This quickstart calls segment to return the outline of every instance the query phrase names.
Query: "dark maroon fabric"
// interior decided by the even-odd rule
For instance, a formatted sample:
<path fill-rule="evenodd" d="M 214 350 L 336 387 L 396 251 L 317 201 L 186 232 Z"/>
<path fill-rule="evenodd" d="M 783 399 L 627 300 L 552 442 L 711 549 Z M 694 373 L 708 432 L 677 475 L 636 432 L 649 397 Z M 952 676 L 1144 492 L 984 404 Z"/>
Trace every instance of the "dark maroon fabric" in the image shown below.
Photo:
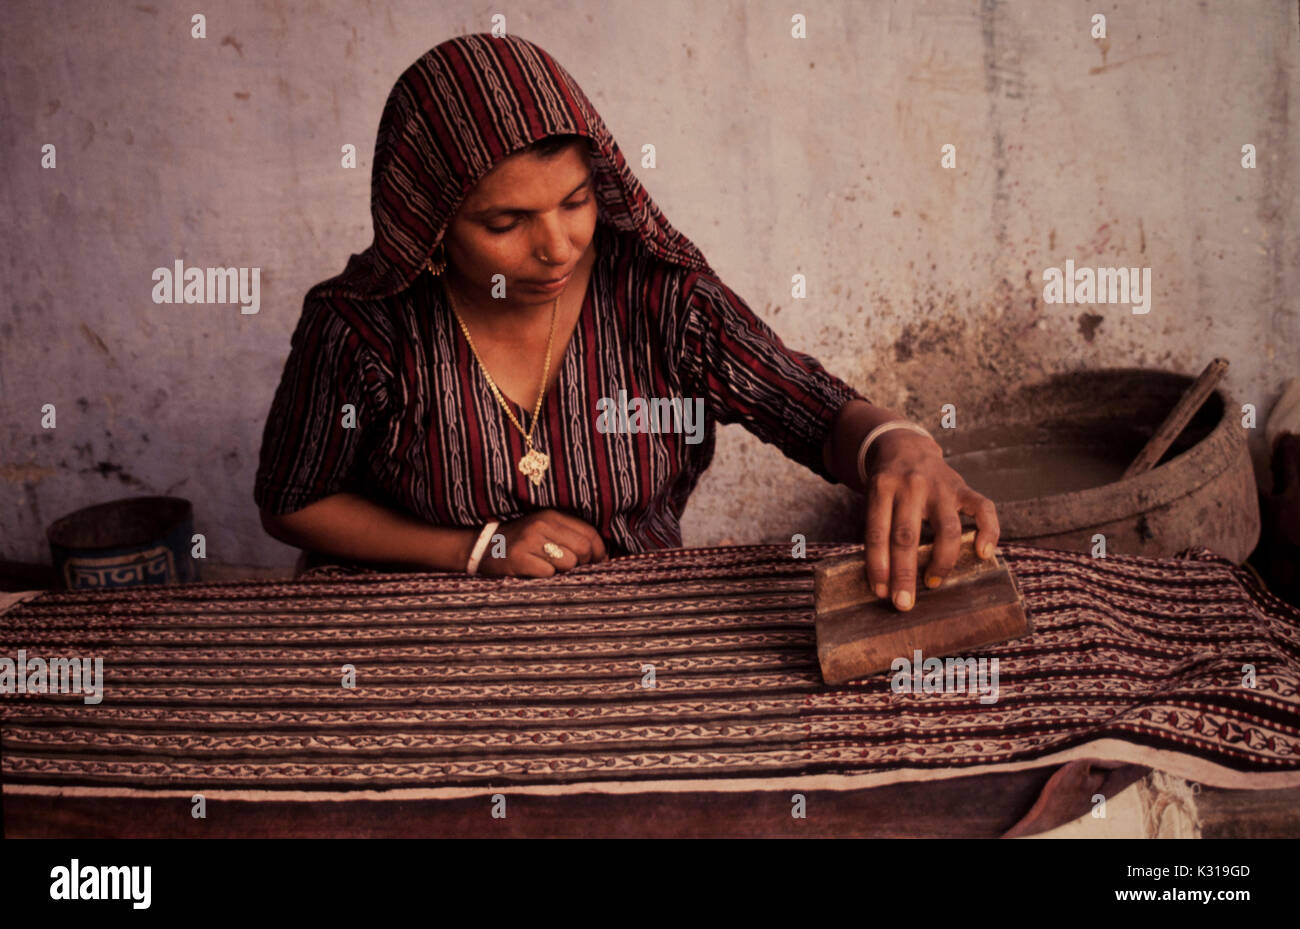
<path fill-rule="evenodd" d="M 46 796 L 5 796 L 1 821 L 5 838 L 496 838 L 986 838 L 1030 835 L 1058 827 L 1086 813 L 1097 791 L 1109 799 L 1148 771 L 1129 764 L 1108 771 L 1100 786 L 1089 782 L 1069 796 L 1058 783 L 1061 770 L 1073 772 L 1088 763 L 1073 762 L 1060 769 L 1048 767 L 923 782 L 906 782 L 859 790 L 761 789 L 732 792 L 711 790 L 552 796 L 508 796 L 508 817 L 493 818 L 491 798 L 397 799 L 378 793 L 361 800 L 222 799 L 212 804 L 208 819 L 194 819 L 185 798 Z M 792 817 L 792 793 L 803 793 L 807 817 Z M 1041 799 L 1046 793 L 1054 800 L 1045 811 Z M 1033 820 L 1021 814 L 1032 808 Z"/>

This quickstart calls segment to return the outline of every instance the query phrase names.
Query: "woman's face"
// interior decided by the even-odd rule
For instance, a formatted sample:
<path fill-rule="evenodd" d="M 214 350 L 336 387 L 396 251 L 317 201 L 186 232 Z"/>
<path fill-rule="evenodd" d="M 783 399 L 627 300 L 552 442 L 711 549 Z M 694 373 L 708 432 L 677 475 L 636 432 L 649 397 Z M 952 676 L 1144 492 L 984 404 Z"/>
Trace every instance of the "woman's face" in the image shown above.
<path fill-rule="evenodd" d="M 479 303 L 489 305 L 494 275 L 504 274 L 506 290 L 504 302 L 514 309 L 551 304 L 567 285 L 545 288 L 540 282 L 568 276 L 579 263 L 594 235 L 598 212 L 589 155 L 585 143 L 577 141 L 557 155 L 545 158 L 532 153 L 518 153 L 507 158 L 481 179 L 454 216 L 444 238 L 450 271 Z"/>

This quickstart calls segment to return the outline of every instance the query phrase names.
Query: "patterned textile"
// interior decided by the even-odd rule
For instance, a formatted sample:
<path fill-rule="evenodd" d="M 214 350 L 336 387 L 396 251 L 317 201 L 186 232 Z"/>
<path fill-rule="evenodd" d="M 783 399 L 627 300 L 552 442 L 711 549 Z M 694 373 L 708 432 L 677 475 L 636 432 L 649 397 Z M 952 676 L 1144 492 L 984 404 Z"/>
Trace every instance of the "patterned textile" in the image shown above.
<path fill-rule="evenodd" d="M 613 555 L 681 546 L 680 519 L 694 486 L 713 458 L 716 424 L 737 423 L 830 482 L 821 451 L 837 412 L 850 399 L 868 399 L 805 354 L 793 350 L 715 275 L 697 248 L 670 225 L 628 168 L 611 134 L 574 80 L 546 52 L 524 39 L 477 34 L 457 37 L 430 50 L 400 77 L 383 112 L 376 145 L 372 197 L 375 244 L 308 293 L 263 433 L 254 498 L 259 507 L 281 515 L 349 490 L 438 526 L 469 528 L 547 508 L 563 509 L 595 527 Z M 594 167 L 598 216 L 592 277 L 556 383 L 544 399 L 534 443 L 552 462 L 536 488 L 514 466 L 526 451 L 521 436 L 493 395 L 435 279 L 421 270 L 466 194 L 501 158 L 545 136 L 568 133 L 585 136 Z M 621 404 L 675 398 L 687 408 L 616 433 L 603 431 L 602 398 Z M 512 402 L 516 420 L 531 430 L 533 410 Z M 345 403 L 356 409 L 355 427 L 339 414 Z"/>
<path fill-rule="evenodd" d="M 1159 769 L 1214 787 L 1269 788 L 1300 786 L 1300 613 L 1260 588 L 1248 572 L 1201 548 L 1171 560 L 1119 555 L 1105 560 L 1004 542 L 1003 548 L 1035 626 L 1032 636 L 977 652 L 1000 660 L 1000 700 L 988 706 L 969 693 L 897 694 L 886 674 L 830 690 L 819 682 L 811 617 L 811 559 L 852 551 L 853 545 L 810 544 L 808 561 L 791 559 L 788 547 L 770 545 L 667 551 L 616 559 L 544 580 L 365 573 L 325 567 L 295 583 L 224 583 L 45 595 L 0 615 L 0 655 L 103 656 L 104 702 L 86 706 L 80 696 L 1 696 L 0 767 L 9 819 L 27 802 L 49 811 L 80 796 L 116 803 L 152 795 L 274 802 L 394 796 L 423 800 L 505 796 L 549 801 L 644 793 L 689 798 L 783 791 L 839 791 L 1037 769 L 1087 759 Z M 344 664 L 355 668 L 355 687 L 342 686 Z M 1242 686 L 1244 665 L 1254 667 L 1254 687 Z"/>

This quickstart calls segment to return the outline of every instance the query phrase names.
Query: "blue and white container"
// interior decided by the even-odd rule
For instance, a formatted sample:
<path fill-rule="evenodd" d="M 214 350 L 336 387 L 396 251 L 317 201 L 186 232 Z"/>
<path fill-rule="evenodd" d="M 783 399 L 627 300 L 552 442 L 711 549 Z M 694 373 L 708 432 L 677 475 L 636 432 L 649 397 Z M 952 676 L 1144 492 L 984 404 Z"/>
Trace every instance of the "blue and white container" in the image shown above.
<path fill-rule="evenodd" d="M 57 519 L 47 530 L 59 589 L 98 589 L 191 582 L 199 579 L 197 559 L 192 557 L 193 511 L 190 501 L 177 497 L 154 496 L 122 499 L 85 508 Z"/>

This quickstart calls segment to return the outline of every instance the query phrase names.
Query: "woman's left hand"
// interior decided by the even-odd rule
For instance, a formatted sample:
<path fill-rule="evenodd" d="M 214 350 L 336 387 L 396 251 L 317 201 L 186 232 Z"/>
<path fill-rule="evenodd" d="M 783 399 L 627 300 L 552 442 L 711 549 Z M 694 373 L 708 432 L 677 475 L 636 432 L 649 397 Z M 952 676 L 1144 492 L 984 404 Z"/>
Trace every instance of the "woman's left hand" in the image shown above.
<path fill-rule="evenodd" d="M 965 512 L 976 519 L 975 553 L 984 560 L 992 557 L 1001 531 L 993 502 L 971 489 L 957 472 L 943 462 L 941 446 L 931 438 L 909 430 L 893 429 L 879 436 L 872 444 L 865 464 L 868 481 L 865 541 L 868 583 L 879 598 L 892 598 L 897 609 L 909 611 L 916 602 L 917 552 L 923 518 L 928 520 L 935 533 L 933 552 L 925 580 L 928 587 L 938 587 L 958 559 L 962 529 L 959 513 Z"/>

